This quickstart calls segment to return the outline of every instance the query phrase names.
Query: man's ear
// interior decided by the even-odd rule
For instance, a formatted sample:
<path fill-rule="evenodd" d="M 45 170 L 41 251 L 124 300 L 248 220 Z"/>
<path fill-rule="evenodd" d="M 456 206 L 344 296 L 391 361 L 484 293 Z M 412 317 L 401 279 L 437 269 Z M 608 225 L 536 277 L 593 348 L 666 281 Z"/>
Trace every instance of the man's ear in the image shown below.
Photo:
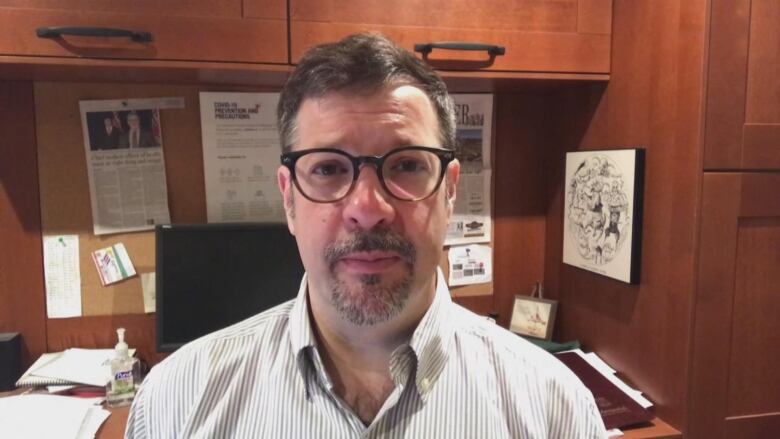
<path fill-rule="evenodd" d="M 460 166 L 459 161 L 455 158 L 448 166 L 445 176 L 445 181 L 444 179 L 447 201 L 447 211 L 448 219 L 452 216 L 457 193 L 457 187 L 460 175 Z"/>
<path fill-rule="evenodd" d="M 292 235 L 295 235 L 294 225 L 295 211 L 293 196 L 292 182 L 289 169 L 283 166 L 279 166 L 277 173 L 277 182 L 281 194 L 288 226 L 289 230 Z"/>

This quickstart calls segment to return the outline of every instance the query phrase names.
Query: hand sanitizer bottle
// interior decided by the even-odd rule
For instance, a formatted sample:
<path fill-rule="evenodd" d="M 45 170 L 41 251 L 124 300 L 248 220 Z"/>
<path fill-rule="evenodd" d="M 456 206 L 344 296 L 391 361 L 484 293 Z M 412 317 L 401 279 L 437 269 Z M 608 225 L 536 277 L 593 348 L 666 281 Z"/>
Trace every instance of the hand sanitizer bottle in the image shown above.
<path fill-rule="evenodd" d="M 124 340 L 125 328 L 117 328 L 118 342 L 115 347 L 115 356 L 110 362 L 110 368 L 111 376 L 106 391 L 106 401 L 108 406 L 113 407 L 117 407 L 130 404 L 135 394 L 135 387 L 139 378 L 139 360 L 129 356 L 128 347 Z"/>

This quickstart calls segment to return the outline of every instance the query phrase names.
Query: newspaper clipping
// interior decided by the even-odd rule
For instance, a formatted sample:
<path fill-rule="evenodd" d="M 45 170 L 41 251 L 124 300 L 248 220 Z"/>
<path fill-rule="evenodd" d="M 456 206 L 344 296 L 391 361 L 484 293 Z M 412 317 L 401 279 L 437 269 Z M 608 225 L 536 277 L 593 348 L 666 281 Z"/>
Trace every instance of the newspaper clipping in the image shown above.
<path fill-rule="evenodd" d="M 491 186 L 492 178 L 491 163 L 493 94 L 452 94 L 456 108 L 458 145 L 456 155 L 461 165 L 461 172 L 453 215 L 448 228 L 445 245 L 455 245 L 490 242 L 492 233 L 491 204 Z"/>
<path fill-rule="evenodd" d="M 171 222 L 168 208 L 160 110 L 166 108 L 184 108 L 183 98 L 142 99 L 79 101 L 90 191 L 94 233 L 98 235 L 114 233 L 139 231 L 153 229 L 156 224 Z"/>
<path fill-rule="evenodd" d="M 208 222 L 246 222 L 285 223 L 284 207 L 276 183 L 276 172 L 281 151 L 276 123 L 276 109 L 279 93 L 242 93 L 200 92 L 200 108 Z"/>

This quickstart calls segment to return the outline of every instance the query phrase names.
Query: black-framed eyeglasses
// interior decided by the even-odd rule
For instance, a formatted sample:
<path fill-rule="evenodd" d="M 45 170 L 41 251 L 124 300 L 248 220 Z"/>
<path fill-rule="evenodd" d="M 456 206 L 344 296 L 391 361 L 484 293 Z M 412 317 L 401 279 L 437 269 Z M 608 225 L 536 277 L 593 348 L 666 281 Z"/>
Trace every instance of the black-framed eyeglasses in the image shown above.
<path fill-rule="evenodd" d="M 456 158 L 453 150 L 419 146 L 407 146 L 392 150 L 381 156 L 354 156 L 342 150 L 333 148 L 319 148 L 290 152 L 281 155 L 281 164 L 289 169 L 293 182 L 302 195 L 310 201 L 321 203 L 327 203 L 339 201 L 349 195 L 354 188 L 363 164 L 374 164 L 381 185 L 388 194 L 397 199 L 404 201 L 418 201 L 428 198 L 438 190 L 444 177 L 448 164 Z"/>

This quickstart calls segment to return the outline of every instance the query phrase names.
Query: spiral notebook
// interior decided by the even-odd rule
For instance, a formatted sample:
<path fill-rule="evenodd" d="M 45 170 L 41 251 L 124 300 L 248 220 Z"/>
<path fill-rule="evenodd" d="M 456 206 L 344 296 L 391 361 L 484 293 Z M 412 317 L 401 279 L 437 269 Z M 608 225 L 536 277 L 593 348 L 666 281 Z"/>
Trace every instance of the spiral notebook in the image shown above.
<path fill-rule="evenodd" d="M 43 354 L 16 382 L 16 387 L 38 387 L 58 385 L 82 385 L 105 386 L 108 381 L 109 374 L 107 364 L 114 355 L 114 349 L 84 349 L 75 348 L 60 352 Z M 134 355 L 136 349 L 129 349 L 130 356 Z"/>

